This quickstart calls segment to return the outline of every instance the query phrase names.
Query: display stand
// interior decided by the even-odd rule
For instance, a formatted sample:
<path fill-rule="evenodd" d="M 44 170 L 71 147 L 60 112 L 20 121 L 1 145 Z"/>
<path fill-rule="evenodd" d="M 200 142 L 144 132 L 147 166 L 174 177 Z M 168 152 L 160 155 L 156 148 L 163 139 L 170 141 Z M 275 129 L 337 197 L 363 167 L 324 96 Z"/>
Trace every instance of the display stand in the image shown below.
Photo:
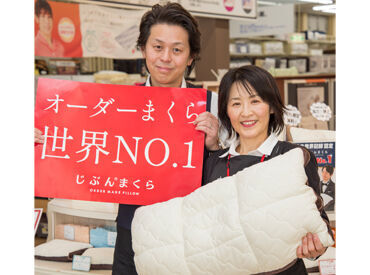
<path fill-rule="evenodd" d="M 106 226 L 115 226 L 115 221 L 118 211 L 118 204 L 112 203 L 95 202 L 61 199 L 52 199 L 47 206 L 48 228 L 48 237 L 47 241 L 53 240 L 55 235 L 55 229 L 57 224 L 71 224 L 86 225 L 92 227 L 97 226 L 101 227 Z M 62 262 L 38 260 L 35 259 L 35 274 L 39 275 L 62 274 L 86 274 L 86 272 L 72 270 L 72 262 Z M 112 270 L 92 270 L 87 274 L 99 274 L 103 275 L 112 273 Z"/>

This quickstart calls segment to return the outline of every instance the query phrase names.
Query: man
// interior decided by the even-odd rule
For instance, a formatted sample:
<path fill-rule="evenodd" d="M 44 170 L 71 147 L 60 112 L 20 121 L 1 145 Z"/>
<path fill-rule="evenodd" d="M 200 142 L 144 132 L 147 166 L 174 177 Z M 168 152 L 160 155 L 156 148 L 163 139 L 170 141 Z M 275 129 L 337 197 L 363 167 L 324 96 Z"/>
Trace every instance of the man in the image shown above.
<path fill-rule="evenodd" d="M 331 165 L 326 165 L 322 170 L 322 181 L 320 181 L 320 190 L 321 194 L 324 194 L 332 198 L 329 202 L 325 204 L 324 209 L 326 211 L 334 211 L 335 201 L 335 183 L 331 180 L 332 174 L 333 176 L 334 169 Z"/>

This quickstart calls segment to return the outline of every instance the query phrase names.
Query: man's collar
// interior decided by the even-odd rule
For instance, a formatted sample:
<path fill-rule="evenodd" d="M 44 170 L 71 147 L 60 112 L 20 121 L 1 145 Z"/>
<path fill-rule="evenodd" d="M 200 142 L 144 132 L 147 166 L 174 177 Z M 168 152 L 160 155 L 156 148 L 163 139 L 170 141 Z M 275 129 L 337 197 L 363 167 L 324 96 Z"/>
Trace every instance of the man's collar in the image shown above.
<path fill-rule="evenodd" d="M 184 76 L 182 79 L 181 88 L 187 88 L 186 82 Z M 146 81 L 145 86 L 149 86 L 150 88 L 151 84 L 150 79 L 150 74 L 149 74 Z"/>
<path fill-rule="evenodd" d="M 276 144 L 277 144 L 278 140 L 277 136 L 273 133 L 257 148 L 257 149 L 248 153 L 247 155 L 258 156 L 263 156 L 263 155 L 267 156 L 271 155 L 272 151 Z M 227 156 L 230 154 L 233 158 L 233 156 L 237 156 L 241 155 L 237 152 L 236 153 L 236 148 L 239 146 L 240 142 L 239 138 L 234 137 L 230 142 L 230 149 L 219 157 L 222 158 Z"/>

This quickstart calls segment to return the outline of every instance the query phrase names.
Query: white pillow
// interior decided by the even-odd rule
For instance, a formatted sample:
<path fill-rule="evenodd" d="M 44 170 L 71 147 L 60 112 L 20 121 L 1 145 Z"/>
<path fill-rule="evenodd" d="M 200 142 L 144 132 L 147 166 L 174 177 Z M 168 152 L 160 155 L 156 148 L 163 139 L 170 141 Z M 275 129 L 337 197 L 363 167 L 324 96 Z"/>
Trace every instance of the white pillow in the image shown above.
<path fill-rule="evenodd" d="M 83 256 L 87 256 L 91 257 L 91 265 L 90 269 L 92 270 L 97 269 L 105 269 L 109 270 L 112 269 L 113 264 L 114 248 L 112 247 L 103 247 L 101 248 L 90 248 L 85 251 L 82 255 Z"/>
<path fill-rule="evenodd" d="M 317 233 L 324 246 L 331 246 L 333 242 L 325 222 L 320 215 L 316 203 L 317 197 L 312 188 L 306 185 L 307 177 L 304 167 L 304 154 L 299 147 L 284 154 L 249 167 L 232 176 L 219 179 L 199 188 L 187 196 L 172 199 L 168 201 L 138 208 L 135 213 L 132 225 L 132 242 L 135 255 L 134 260 L 138 274 L 256 274 L 280 270 L 296 260 L 296 249 L 301 243 L 301 238 L 309 232 Z"/>
<path fill-rule="evenodd" d="M 334 142 L 336 137 L 335 136 L 335 131 L 327 130 L 316 130 L 293 127 L 290 127 L 290 133 L 292 138 L 292 142 Z"/>
<path fill-rule="evenodd" d="M 66 240 L 54 239 L 54 240 L 47 242 L 35 247 L 35 258 L 44 260 L 61 261 L 72 261 L 73 255 L 80 255 L 88 248 L 92 247 L 90 244 Z"/>

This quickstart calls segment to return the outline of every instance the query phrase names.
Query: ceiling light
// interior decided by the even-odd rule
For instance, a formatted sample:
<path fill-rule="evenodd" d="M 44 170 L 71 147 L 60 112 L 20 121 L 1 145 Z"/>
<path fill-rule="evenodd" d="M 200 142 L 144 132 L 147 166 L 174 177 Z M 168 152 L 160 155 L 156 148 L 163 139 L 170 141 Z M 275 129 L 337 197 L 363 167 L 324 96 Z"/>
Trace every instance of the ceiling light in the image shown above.
<path fill-rule="evenodd" d="M 332 4 L 333 2 L 333 0 L 298 0 L 301 2 L 308 2 L 312 3 L 325 4 Z"/>
<path fill-rule="evenodd" d="M 268 1 L 260 1 L 258 0 L 257 4 L 258 3 L 260 5 L 268 5 L 272 6 L 281 5 L 281 3 L 274 2 Z"/>
<path fill-rule="evenodd" d="M 335 4 L 333 5 L 328 5 L 314 6 L 312 9 L 315 11 L 319 11 L 329 13 L 336 13 L 336 6 Z"/>

